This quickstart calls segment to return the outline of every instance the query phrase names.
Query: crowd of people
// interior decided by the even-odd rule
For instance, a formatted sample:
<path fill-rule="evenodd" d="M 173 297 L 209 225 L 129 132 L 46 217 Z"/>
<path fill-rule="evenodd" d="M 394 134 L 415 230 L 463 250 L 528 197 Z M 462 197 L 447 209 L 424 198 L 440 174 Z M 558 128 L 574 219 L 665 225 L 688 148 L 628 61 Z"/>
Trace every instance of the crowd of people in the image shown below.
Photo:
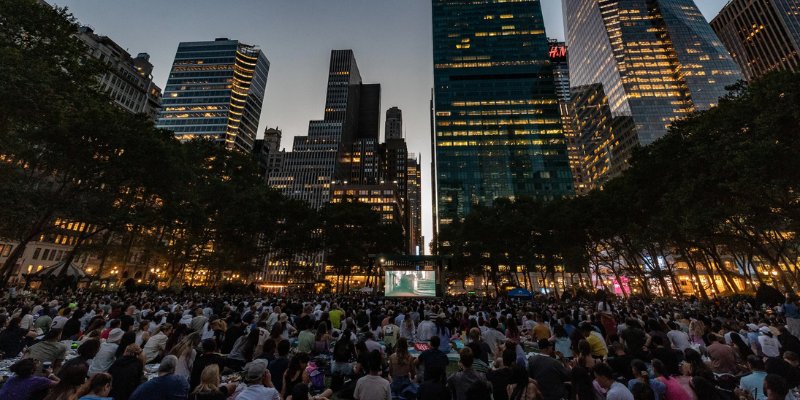
<path fill-rule="evenodd" d="M 70 292 L 60 293 L 0 290 L 0 357 L 10 363 L 0 390 L 0 399 L 92 400 L 105 399 L 279 400 L 334 399 L 379 400 L 405 399 L 584 400 L 796 400 L 794 390 L 800 383 L 800 310 L 793 294 L 780 304 L 759 304 L 753 299 L 621 299 L 602 293 L 584 298 L 493 299 L 478 297 L 449 297 L 434 299 L 391 299 L 369 294 L 337 295 L 264 295 L 137 292 L 102 293 Z"/>

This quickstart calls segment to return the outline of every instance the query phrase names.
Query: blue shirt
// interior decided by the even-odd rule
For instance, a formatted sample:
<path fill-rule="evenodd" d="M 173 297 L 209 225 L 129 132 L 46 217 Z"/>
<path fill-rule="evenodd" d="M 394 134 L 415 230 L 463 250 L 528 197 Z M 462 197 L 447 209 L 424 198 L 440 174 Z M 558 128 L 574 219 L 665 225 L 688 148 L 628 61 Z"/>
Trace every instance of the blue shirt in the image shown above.
<path fill-rule="evenodd" d="M 764 380 L 767 374 L 765 371 L 754 371 L 750 374 L 745 376 L 740 379 L 740 387 L 748 391 L 753 395 L 755 400 L 766 400 L 767 397 L 763 389 Z"/>
<path fill-rule="evenodd" d="M 653 391 L 655 396 L 655 400 L 659 400 L 663 398 L 666 392 L 666 385 L 662 382 L 656 379 L 652 378 L 649 380 L 650 386 Z M 628 389 L 632 391 L 636 383 L 640 383 L 640 381 L 636 379 L 631 379 L 628 383 Z"/>
<path fill-rule="evenodd" d="M 785 303 L 783 307 L 784 313 L 786 318 L 791 318 L 800 319 L 800 309 L 794 304 L 796 303 Z"/>
<path fill-rule="evenodd" d="M 185 400 L 189 392 L 189 384 L 187 379 L 182 376 L 172 374 L 154 378 L 144 383 L 137 388 L 130 397 L 129 400 Z"/>

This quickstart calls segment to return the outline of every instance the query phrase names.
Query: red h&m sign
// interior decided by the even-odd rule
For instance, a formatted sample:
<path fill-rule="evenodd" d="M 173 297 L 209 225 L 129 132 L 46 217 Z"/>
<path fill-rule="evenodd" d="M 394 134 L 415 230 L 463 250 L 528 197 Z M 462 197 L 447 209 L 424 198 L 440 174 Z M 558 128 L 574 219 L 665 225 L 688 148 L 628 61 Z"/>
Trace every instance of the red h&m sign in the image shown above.
<path fill-rule="evenodd" d="M 566 59 L 567 48 L 563 45 L 554 45 L 550 47 L 549 56 L 552 61 L 556 62 L 565 61 Z"/>

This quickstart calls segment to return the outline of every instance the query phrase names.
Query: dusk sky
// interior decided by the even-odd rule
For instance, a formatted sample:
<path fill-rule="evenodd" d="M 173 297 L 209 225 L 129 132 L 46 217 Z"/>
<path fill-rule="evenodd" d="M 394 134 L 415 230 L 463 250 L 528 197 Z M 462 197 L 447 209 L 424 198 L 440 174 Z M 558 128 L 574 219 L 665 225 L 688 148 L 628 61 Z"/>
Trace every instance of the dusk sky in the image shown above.
<path fill-rule="evenodd" d="M 283 132 L 282 147 L 290 151 L 293 136 L 306 135 L 309 120 L 322 119 L 330 50 L 353 48 L 364 83 L 380 83 L 382 87 L 381 110 L 397 105 L 403 112 L 404 128 L 410 152 L 421 154 L 423 165 L 423 234 L 428 242 L 431 238 L 430 132 L 428 111 L 432 81 L 431 0 L 201 0 L 52 0 L 56 5 L 67 6 L 82 24 L 92 26 L 97 34 L 109 36 L 134 56 L 140 52 L 149 53 L 154 67 L 154 80 L 161 88 L 165 86 L 178 43 L 182 41 L 201 41 L 224 37 L 260 46 L 271 63 L 259 131 L 259 138 L 265 127 L 279 127 Z M 542 0 L 548 36 L 564 39 L 560 0 Z M 728 0 L 695 0 L 707 19 L 712 19 Z"/>

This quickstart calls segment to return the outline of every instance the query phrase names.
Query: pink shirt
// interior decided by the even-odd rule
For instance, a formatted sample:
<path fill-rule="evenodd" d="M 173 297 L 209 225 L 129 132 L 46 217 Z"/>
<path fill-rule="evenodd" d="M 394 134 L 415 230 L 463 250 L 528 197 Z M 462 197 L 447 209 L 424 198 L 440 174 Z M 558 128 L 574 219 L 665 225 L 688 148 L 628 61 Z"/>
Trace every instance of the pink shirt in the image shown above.
<path fill-rule="evenodd" d="M 669 378 L 662 376 L 657 379 L 665 384 L 666 388 L 664 400 L 693 400 L 692 394 L 688 393 L 682 384 L 676 379 L 671 377 Z"/>

